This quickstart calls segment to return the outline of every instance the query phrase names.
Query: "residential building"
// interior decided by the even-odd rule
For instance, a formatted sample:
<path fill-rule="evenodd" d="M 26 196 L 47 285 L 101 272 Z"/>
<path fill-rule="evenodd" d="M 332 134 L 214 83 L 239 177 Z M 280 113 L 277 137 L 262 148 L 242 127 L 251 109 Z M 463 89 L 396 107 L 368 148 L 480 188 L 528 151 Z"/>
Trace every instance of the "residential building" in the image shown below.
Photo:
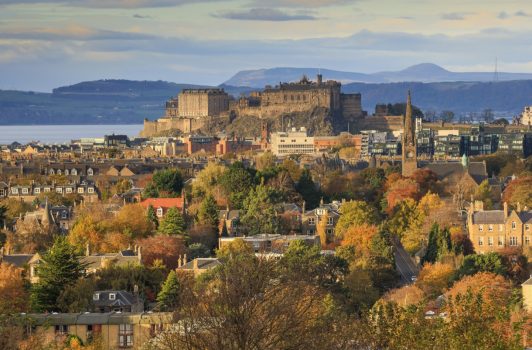
<path fill-rule="evenodd" d="M 302 232 L 307 235 L 316 235 L 318 226 L 322 220 L 327 220 L 326 227 L 326 234 L 330 237 L 334 237 L 335 229 L 337 223 L 340 216 L 340 208 L 342 203 L 337 201 L 333 201 L 332 203 L 324 204 L 322 199 L 320 204 L 317 208 L 307 211 L 303 208 L 302 221 Z"/>
<path fill-rule="evenodd" d="M 220 249 L 225 245 L 230 243 L 236 239 L 241 239 L 248 243 L 256 253 L 282 253 L 293 240 L 302 240 L 307 244 L 320 246 L 320 240 L 319 236 L 311 235 L 291 235 L 269 234 L 258 234 L 260 235 L 237 237 L 219 237 L 219 247 Z"/>
<path fill-rule="evenodd" d="M 175 208 L 179 211 L 183 213 L 185 212 L 185 202 L 184 197 L 177 197 L 175 198 L 148 198 L 139 203 L 140 205 L 147 209 L 150 205 L 154 208 L 156 215 L 160 219 L 164 217 L 170 208 Z"/>
<path fill-rule="evenodd" d="M 185 256 L 185 261 L 180 260 L 180 264 L 177 269 L 177 271 L 189 272 L 194 274 L 195 277 L 214 268 L 223 264 L 221 262 L 218 258 L 196 258 L 189 262 L 186 262 L 186 254 Z"/>
<path fill-rule="evenodd" d="M 142 299 L 138 295 L 138 293 L 133 294 L 129 292 L 121 290 L 108 290 L 104 291 L 94 291 L 92 299 L 92 311 L 100 313 L 119 312 L 133 312 L 135 313 L 144 311 L 144 304 Z"/>
<path fill-rule="evenodd" d="M 503 210 L 484 210 L 483 205 L 481 201 L 476 201 L 469 207 L 467 223 L 469 236 L 474 248 L 477 253 L 485 253 L 499 250 L 507 247 L 523 249 L 529 249 L 532 245 L 532 211 L 527 208 L 523 209 L 518 205 L 515 210 L 509 210 L 507 203 L 503 203 Z"/>
<path fill-rule="evenodd" d="M 532 275 L 529 279 L 522 284 L 523 304 L 524 308 L 530 313 L 532 313 Z"/>

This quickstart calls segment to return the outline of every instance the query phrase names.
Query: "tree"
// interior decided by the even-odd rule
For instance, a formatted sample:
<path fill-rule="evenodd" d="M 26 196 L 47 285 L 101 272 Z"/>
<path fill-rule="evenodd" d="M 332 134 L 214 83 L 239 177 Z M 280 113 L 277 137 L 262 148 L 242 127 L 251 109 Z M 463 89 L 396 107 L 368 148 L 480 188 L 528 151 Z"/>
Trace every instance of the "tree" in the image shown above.
<path fill-rule="evenodd" d="M 485 254 L 474 254 L 466 256 L 463 261 L 461 266 L 457 272 L 457 277 L 460 278 L 464 276 L 473 275 L 479 272 L 488 272 L 498 274 L 504 276 L 507 274 L 501 255 L 494 252 L 490 252 Z"/>
<path fill-rule="evenodd" d="M 156 186 L 153 182 L 151 182 L 147 184 L 142 193 L 142 197 L 145 198 L 158 198 L 159 196 L 159 192 Z"/>
<path fill-rule="evenodd" d="M 146 215 L 149 222 L 151 222 L 153 226 L 157 231 L 159 223 L 154 207 L 150 204 L 148 207 Z"/>
<path fill-rule="evenodd" d="M 438 193 L 440 189 L 438 182 L 439 181 L 438 176 L 436 173 L 429 169 L 423 168 L 425 169 L 417 169 L 411 176 L 412 179 L 418 183 L 421 195 L 425 195 L 429 192 Z"/>
<path fill-rule="evenodd" d="M 6 263 L 0 263 L 0 295 L 3 295 L 0 299 L 0 315 L 3 314 L 22 312 L 27 311 L 28 301 L 26 283 L 23 277 L 23 269 L 14 266 Z"/>
<path fill-rule="evenodd" d="M 210 161 L 205 168 L 198 173 L 192 185 L 192 192 L 193 196 L 198 198 L 203 197 L 207 195 L 212 195 L 216 198 L 218 197 L 222 197 L 220 191 L 221 190 L 220 183 L 221 179 L 224 175 L 227 169 L 224 165 L 217 164 Z"/>
<path fill-rule="evenodd" d="M 489 182 L 486 178 L 486 180 L 482 181 L 478 187 L 476 189 L 474 195 L 474 199 L 482 201 L 484 205 L 484 210 L 488 210 L 492 209 L 493 205 L 492 194 Z"/>
<path fill-rule="evenodd" d="M 294 182 L 298 182 L 299 181 L 302 174 L 302 170 L 298 164 L 293 160 L 288 158 L 285 158 L 280 166 L 288 172 L 291 178 Z"/>
<path fill-rule="evenodd" d="M 493 307 L 508 305 L 512 300 L 512 283 L 503 277 L 503 276 L 489 272 L 480 272 L 470 276 L 466 276 L 455 283 L 445 295 L 448 297 L 457 297 L 458 294 L 464 295 L 469 291 L 475 294 L 481 294 L 484 302 L 488 303 Z"/>
<path fill-rule="evenodd" d="M 251 246 L 242 239 L 241 238 L 237 238 L 232 241 L 220 247 L 220 249 L 216 251 L 216 256 L 220 259 L 226 260 L 234 258 L 238 256 L 252 256 L 254 252 Z"/>
<path fill-rule="evenodd" d="M 7 214 L 7 210 L 8 210 L 6 206 L 2 204 L 0 204 L 0 228 L 2 228 L 5 226 L 5 222 Z"/>
<path fill-rule="evenodd" d="M 429 233 L 428 243 L 426 252 L 422 260 L 425 262 L 433 263 L 443 256 L 451 252 L 452 245 L 451 244 L 451 237 L 450 233 L 448 229 L 441 229 L 439 225 L 435 223 L 432 227 Z"/>
<path fill-rule="evenodd" d="M 416 200 L 419 199 L 420 193 L 419 186 L 417 182 L 411 179 L 401 179 L 394 182 L 390 187 L 386 193 L 387 209 L 388 213 L 391 213 L 393 209 L 398 203 L 407 199 L 412 199 Z"/>
<path fill-rule="evenodd" d="M 377 226 L 363 223 L 357 226 L 351 226 L 346 232 L 343 236 L 342 245 L 345 246 L 353 246 L 355 250 L 356 256 L 369 256 L 371 253 L 371 245 L 373 237 L 379 232 L 379 228 Z"/>
<path fill-rule="evenodd" d="M 184 219 L 182 215 L 177 208 L 170 208 L 165 215 L 161 221 L 158 230 L 159 233 L 169 235 L 183 235 L 185 228 L 185 223 Z"/>
<path fill-rule="evenodd" d="M 64 312 L 73 313 L 77 313 L 91 311 L 92 301 L 93 295 L 96 290 L 96 282 L 93 276 L 79 279 L 74 283 L 67 286 L 62 290 L 57 302 L 58 308 Z"/>
<path fill-rule="evenodd" d="M 260 171 L 262 171 L 268 168 L 274 167 L 275 166 L 276 158 L 271 151 L 266 151 L 261 155 L 257 157 L 256 158 L 256 169 Z"/>
<path fill-rule="evenodd" d="M 327 213 L 318 218 L 318 220 L 319 220 L 316 226 L 316 232 L 320 239 L 322 249 L 327 249 L 327 247 L 330 242 L 330 238 L 327 232 L 328 220 L 329 216 Z"/>
<path fill-rule="evenodd" d="M 311 209 L 316 208 L 319 204 L 320 198 L 321 196 L 319 191 L 316 186 L 308 169 L 304 169 L 296 186 L 296 190 L 300 193 L 304 200 L 306 204 L 306 208 Z"/>
<path fill-rule="evenodd" d="M 406 307 L 412 305 L 420 304 L 425 297 L 425 294 L 422 289 L 415 285 L 407 285 L 400 288 L 397 288 L 390 291 L 383 296 L 383 300 L 390 302 L 394 302 L 402 307 Z"/>
<path fill-rule="evenodd" d="M 279 195 L 273 188 L 261 184 L 252 189 L 243 204 L 243 212 L 241 217 L 241 221 L 249 235 L 266 234 L 275 234 L 279 233 L 281 226 L 280 220 L 276 208 L 279 201 Z"/>
<path fill-rule="evenodd" d="M 157 297 L 157 308 L 162 311 L 168 312 L 171 311 L 175 311 L 179 304 L 180 291 L 181 287 L 175 271 L 171 270 L 168 275 Z"/>
<path fill-rule="evenodd" d="M 453 111 L 445 110 L 440 113 L 440 118 L 443 122 L 448 123 L 452 122 L 453 121 L 455 117 L 455 113 Z"/>
<path fill-rule="evenodd" d="M 437 262 L 433 264 L 429 263 L 425 264 L 419 274 L 416 284 L 429 298 L 434 298 L 442 294 L 447 289 L 451 282 L 454 275 L 454 269 L 450 265 Z"/>
<path fill-rule="evenodd" d="M 81 263 L 75 247 L 69 244 L 65 237 L 57 237 L 52 247 L 43 255 L 38 272 L 39 281 L 32 286 L 30 299 L 32 308 L 35 312 L 54 311 L 61 311 L 58 307 L 58 299 L 61 293 L 66 287 L 75 283 L 78 279 L 84 275 L 85 265 Z"/>
<path fill-rule="evenodd" d="M 492 109 L 484 109 L 481 116 L 484 121 L 489 124 L 490 123 L 494 120 L 494 114 Z"/>
<path fill-rule="evenodd" d="M 242 209 L 244 200 L 253 186 L 253 177 L 248 169 L 247 170 L 241 162 L 235 162 L 229 168 L 221 177 L 219 181 L 225 193 L 229 198 L 232 208 L 237 209 Z"/>
<path fill-rule="evenodd" d="M 364 224 L 369 225 L 373 225 L 377 223 L 378 215 L 375 209 L 367 203 L 363 201 L 348 201 L 350 202 L 343 203 L 340 209 L 341 215 L 335 227 L 335 234 L 337 238 L 342 239 L 346 231 L 352 226 L 359 226 Z"/>
<path fill-rule="evenodd" d="M 522 207 L 526 206 L 532 209 L 532 176 L 523 176 L 525 177 L 520 177 L 511 181 L 505 190 L 503 194 L 503 201 L 508 202 L 513 208 L 517 207 L 518 202 Z"/>
<path fill-rule="evenodd" d="M 211 252 L 209 248 L 203 244 L 201 243 L 193 243 L 188 246 L 188 259 L 192 260 L 196 258 L 205 258 L 211 256 Z"/>
<path fill-rule="evenodd" d="M 176 196 L 180 195 L 183 187 L 183 178 L 181 172 L 177 169 L 165 169 L 167 170 L 156 171 L 153 176 L 153 183 L 158 192 L 160 196 L 167 197 L 172 196 Z"/>
<path fill-rule="evenodd" d="M 198 219 L 199 223 L 210 226 L 214 228 L 218 227 L 219 221 L 219 217 L 218 208 L 215 200 L 212 195 L 207 195 L 203 200 L 199 209 L 198 214 Z"/>
<path fill-rule="evenodd" d="M 137 241 L 137 245 L 141 247 L 142 261 L 145 266 L 153 266 L 158 261 L 163 263 L 166 268 L 171 269 L 176 269 L 179 257 L 180 256 L 186 254 L 186 248 L 182 237 L 171 235 L 156 235 L 151 237 L 145 238 Z"/>
<path fill-rule="evenodd" d="M 152 233 L 155 227 L 146 215 L 145 209 L 139 204 L 130 204 L 122 206 L 114 218 L 113 222 L 111 223 L 113 230 L 123 233 L 132 239 L 147 237 Z"/>

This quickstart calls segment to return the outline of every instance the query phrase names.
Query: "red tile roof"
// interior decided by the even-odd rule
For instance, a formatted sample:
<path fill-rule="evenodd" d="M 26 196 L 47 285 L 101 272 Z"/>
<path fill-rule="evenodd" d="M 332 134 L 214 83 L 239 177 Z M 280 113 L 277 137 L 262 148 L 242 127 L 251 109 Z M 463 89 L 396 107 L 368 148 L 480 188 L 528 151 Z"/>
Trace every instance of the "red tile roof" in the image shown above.
<path fill-rule="evenodd" d="M 173 207 L 182 209 L 184 205 L 184 202 L 182 197 L 178 197 L 176 198 L 148 198 L 143 201 L 140 203 L 143 207 L 148 208 L 151 204 L 154 208 L 158 208 L 160 207 L 166 209 L 172 208 Z"/>

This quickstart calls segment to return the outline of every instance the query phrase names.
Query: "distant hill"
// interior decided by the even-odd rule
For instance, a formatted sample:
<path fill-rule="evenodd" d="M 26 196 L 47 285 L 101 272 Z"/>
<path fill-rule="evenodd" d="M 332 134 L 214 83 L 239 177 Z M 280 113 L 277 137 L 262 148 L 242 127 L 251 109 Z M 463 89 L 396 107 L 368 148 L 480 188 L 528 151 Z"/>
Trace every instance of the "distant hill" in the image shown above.
<path fill-rule="evenodd" d="M 494 80 L 494 72 L 452 72 L 432 63 L 423 63 L 412 66 L 400 71 L 388 71 L 368 74 L 364 73 L 349 72 L 315 68 L 292 68 L 288 67 L 267 69 L 249 70 L 239 72 L 223 84 L 229 85 L 261 88 L 267 85 L 276 85 L 281 81 L 297 81 L 305 74 L 313 79 L 320 70 L 325 80 L 337 80 L 344 84 L 356 82 L 365 83 L 415 82 L 445 82 L 468 81 L 488 82 Z M 498 75 L 498 81 L 523 80 L 532 79 L 532 74 L 526 73 L 508 73 L 500 72 Z"/>
<path fill-rule="evenodd" d="M 155 119 L 163 115 L 165 102 L 184 88 L 195 88 L 204 86 L 157 81 L 97 80 L 58 88 L 49 93 L 14 91 L 0 91 L 0 125 L 33 124 L 133 124 L 142 123 L 144 118 Z M 510 116 L 520 113 L 524 106 L 532 104 L 532 80 L 519 80 L 517 81 L 483 82 L 393 83 L 347 83 L 342 86 L 343 92 L 361 92 L 363 108 L 372 114 L 376 103 L 405 102 L 407 89 L 412 90 L 414 104 L 425 110 L 431 109 L 437 111 L 449 109 L 457 113 L 479 112 L 489 107 L 500 115 Z M 246 87 L 238 87 L 222 84 L 221 87 L 234 96 L 245 94 L 257 89 Z M 279 76 L 279 80 L 285 81 L 288 79 Z M 425 69 L 432 69 L 425 65 Z M 323 70 L 324 77 L 327 71 Z"/>

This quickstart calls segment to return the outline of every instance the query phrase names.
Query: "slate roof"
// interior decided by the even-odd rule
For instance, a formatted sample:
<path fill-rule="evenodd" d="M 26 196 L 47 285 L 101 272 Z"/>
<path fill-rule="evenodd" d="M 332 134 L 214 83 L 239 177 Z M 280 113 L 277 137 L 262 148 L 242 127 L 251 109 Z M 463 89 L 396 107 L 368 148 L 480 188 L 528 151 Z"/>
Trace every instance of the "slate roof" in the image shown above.
<path fill-rule="evenodd" d="M 95 294 L 99 294 L 98 300 L 92 300 L 93 305 L 99 307 L 110 306 L 108 307 L 121 306 L 130 306 L 134 305 L 138 303 L 138 297 L 126 291 L 116 291 L 110 290 L 108 291 L 95 291 L 94 295 Z M 115 293 L 115 300 L 110 300 L 109 295 Z"/>
<path fill-rule="evenodd" d="M 34 255 L 35 254 L 11 254 L 13 255 L 8 255 L 0 256 L 0 262 L 2 262 L 13 265 L 17 267 L 22 267 L 27 264 L 28 264 L 31 259 Z"/>
<path fill-rule="evenodd" d="M 197 260 L 197 268 L 200 269 L 211 269 L 216 267 L 222 265 L 222 264 L 218 258 L 197 258 L 185 264 L 178 268 L 179 269 L 192 270 L 194 269 L 194 260 Z"/>
<path fill-rule="evenodd" d="M 240 211 L 238 210 L 229 210 L 227 220 L 238 219 L 240 216 Z M 225 216 L 227 212 L 227 210 L 220 210 L 219 213 L 220 220 L 221 219 L 225 218 Z"/>
<path fill-rule="evenodd" d="M 505 222 L 504 211 L 500 210 L 490 210 L 488 211 L 484 211 L 474 212 L 472 217 L 473 221 L 473 224 L 504 224 Z"/>
<path fill-rule="evenodd" d="M 478 185 L 484 180 L 488 178 L 488 176 L 486 168 L 486 164 L 483 162 L 471 162 L 466 169 L 461 163 L 457 162 L 437 162 L 435 163 L 430 163 L 425 165 L 425 167 L 435 172 L 440 180 L 448 177 L 455 176 L 459 176 L 464 174 L 467 172 L 474 180 Z"/>
<path fill-rule="evenodd" d="M 520 213 L 519 212 L 519 216 L 521 220 L 524 224 L 532 224 L 532 211 L 528 210 L 530 211 L 524 211 Z"/>

